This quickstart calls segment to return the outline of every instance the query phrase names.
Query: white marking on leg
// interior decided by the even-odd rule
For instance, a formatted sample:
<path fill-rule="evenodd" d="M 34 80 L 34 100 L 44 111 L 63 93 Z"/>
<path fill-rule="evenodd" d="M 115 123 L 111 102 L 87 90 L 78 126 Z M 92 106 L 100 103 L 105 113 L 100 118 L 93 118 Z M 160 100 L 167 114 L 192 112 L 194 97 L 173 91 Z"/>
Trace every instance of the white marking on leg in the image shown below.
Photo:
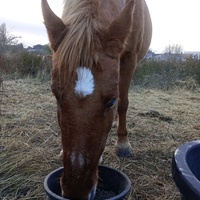
<path fill-rule="evenodd" d="M 132 148 L 131 147 L 130 142 L 128 141 L 122 141 L 124 142 L 116 143 L 117 148 L 124 149 Z"/>
<path fill-rule="evenodd" d="M 93 93 L 94 89 L 94 77 L 90 69 L 89 69 L 85 67 L 79 67 L 77 70 L 77 79 L 75 87 L 75 93 L 81 96 L 82 97 L 84 97 Z"/>

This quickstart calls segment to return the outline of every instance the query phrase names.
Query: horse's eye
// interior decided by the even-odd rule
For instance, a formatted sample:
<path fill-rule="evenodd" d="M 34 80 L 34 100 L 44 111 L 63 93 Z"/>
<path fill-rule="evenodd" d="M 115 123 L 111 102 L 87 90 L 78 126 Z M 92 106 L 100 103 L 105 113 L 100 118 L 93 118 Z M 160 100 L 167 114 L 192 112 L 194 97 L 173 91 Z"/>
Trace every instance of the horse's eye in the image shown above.
<path fill-rule="evenodd" d="M 106 109 L 108 109 L 115 105 L 117 101 L 117 99 L 115 98 L 111 99 L 106 103 Z"/>

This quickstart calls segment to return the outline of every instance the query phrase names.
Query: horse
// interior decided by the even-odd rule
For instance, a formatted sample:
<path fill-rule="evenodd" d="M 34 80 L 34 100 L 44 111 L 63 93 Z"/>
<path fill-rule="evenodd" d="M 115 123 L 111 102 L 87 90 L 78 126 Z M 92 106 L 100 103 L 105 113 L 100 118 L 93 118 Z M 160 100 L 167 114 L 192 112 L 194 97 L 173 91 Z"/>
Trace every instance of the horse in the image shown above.
<path fill-rule="evenodd" d="M 91 192 L 96 190 L 98 178 L 98 163 L 104 150 L 109 132 L 111 129 L 113 120 L 117 113 L 118 124 L 117 133 L 116 152 L 118 156 L 127 157 L 131 156 L 132 151 L 128 136 L 126 125 L 126 116 L 128 105 L 128 92 L 132 77 L 137 65 L 144 57 L 150 45 L 152 34 L 152 27 L 150 14 L 147 6 L 145 0 L 64 0 L 62 16 L 58 17 L 51 9 L 46 0 L 42 0 L 42 11 L 47 33 L 52 51 L 52 68 L 51 89 L 57 101 L 57 115 L 58 121 L 61 131 L 61 140 L 63 151 L 63 171 L 60 179 L 60 183 L 63 197 L 70 199 L 86 200 L 91 199 Z"/>

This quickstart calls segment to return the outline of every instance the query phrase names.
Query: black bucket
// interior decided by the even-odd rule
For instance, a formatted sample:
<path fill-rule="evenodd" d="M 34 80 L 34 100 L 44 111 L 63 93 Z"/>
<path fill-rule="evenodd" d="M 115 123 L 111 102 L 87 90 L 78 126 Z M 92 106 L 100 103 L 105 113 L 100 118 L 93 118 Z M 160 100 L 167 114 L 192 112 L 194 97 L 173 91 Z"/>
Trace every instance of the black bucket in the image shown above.
<path fill-rule="evenodd" d="M 200 140 L 196 140 L 198 141 L 194 141 L 186 143 L 182 145 L 175 151 L 172 162 L 172 172 L 173 178 L 184 200 L 196 200 L 200 199 Z"/>
<path fill-rule="evenodd" d="M 99 166 L 99 177 L 98 184 L 95 197 L 94 200 L 125 200 L 126 197 L 131 187 L 131 183 L 128 177 L 123 173 L 115 169 L 105 166 Z M 49 200 L 67 200 L 61 196 L 60 179 L 63 170 L 62 166 L 61 168 L 55 170 L 48 174 L 44 181 L 44 188 Z"/>

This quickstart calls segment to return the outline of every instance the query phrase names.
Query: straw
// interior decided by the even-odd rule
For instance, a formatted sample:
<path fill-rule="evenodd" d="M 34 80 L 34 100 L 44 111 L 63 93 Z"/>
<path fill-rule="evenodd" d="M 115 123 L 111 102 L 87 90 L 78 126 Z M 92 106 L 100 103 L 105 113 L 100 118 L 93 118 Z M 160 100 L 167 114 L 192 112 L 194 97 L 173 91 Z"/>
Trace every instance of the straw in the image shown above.
<path fill-rule="evenodd" d="M 190 91 L 181 89 L 164 91 L 158 90 L 147 90 L 139 88 L 130 92 L 130 101 L 129 110 L 127 116 L 127 126 L 129 134 L 129 139 L 132 146 L 133 154 L 131 158 L 120 158 L 115 155 L 116 129 L 114 125 L 108 137 L 107 144 L 103 157 L 103 164 L 123 171 L 130 179 L 132 183 L 132 187 L 128 199 L 145 200 L 176 200 L 180 199 L 180 194 L 172 179 L 171 170 L 171 162 L 173 153 L 178 146 L 187 141 L 199 139 L 200 127 L 199 103 L 200 97 L 200 90 Z M 61 141 L 59 128 L 57 123 L 56 108 L 56 102 L 54 97 L 51 92 L 49 82 L 42 83 L 34 79 L 4 81 L 4 87 L 3 106 L 4 111 L 0 119 L 1 128 L 0 137 L 0 197 L 5 200 L 24 199 L 22 200 L 35 199 L 44 199 L 43 181 L 47 173 L 63 165 L 59 156 L 61 148 Z"/>

